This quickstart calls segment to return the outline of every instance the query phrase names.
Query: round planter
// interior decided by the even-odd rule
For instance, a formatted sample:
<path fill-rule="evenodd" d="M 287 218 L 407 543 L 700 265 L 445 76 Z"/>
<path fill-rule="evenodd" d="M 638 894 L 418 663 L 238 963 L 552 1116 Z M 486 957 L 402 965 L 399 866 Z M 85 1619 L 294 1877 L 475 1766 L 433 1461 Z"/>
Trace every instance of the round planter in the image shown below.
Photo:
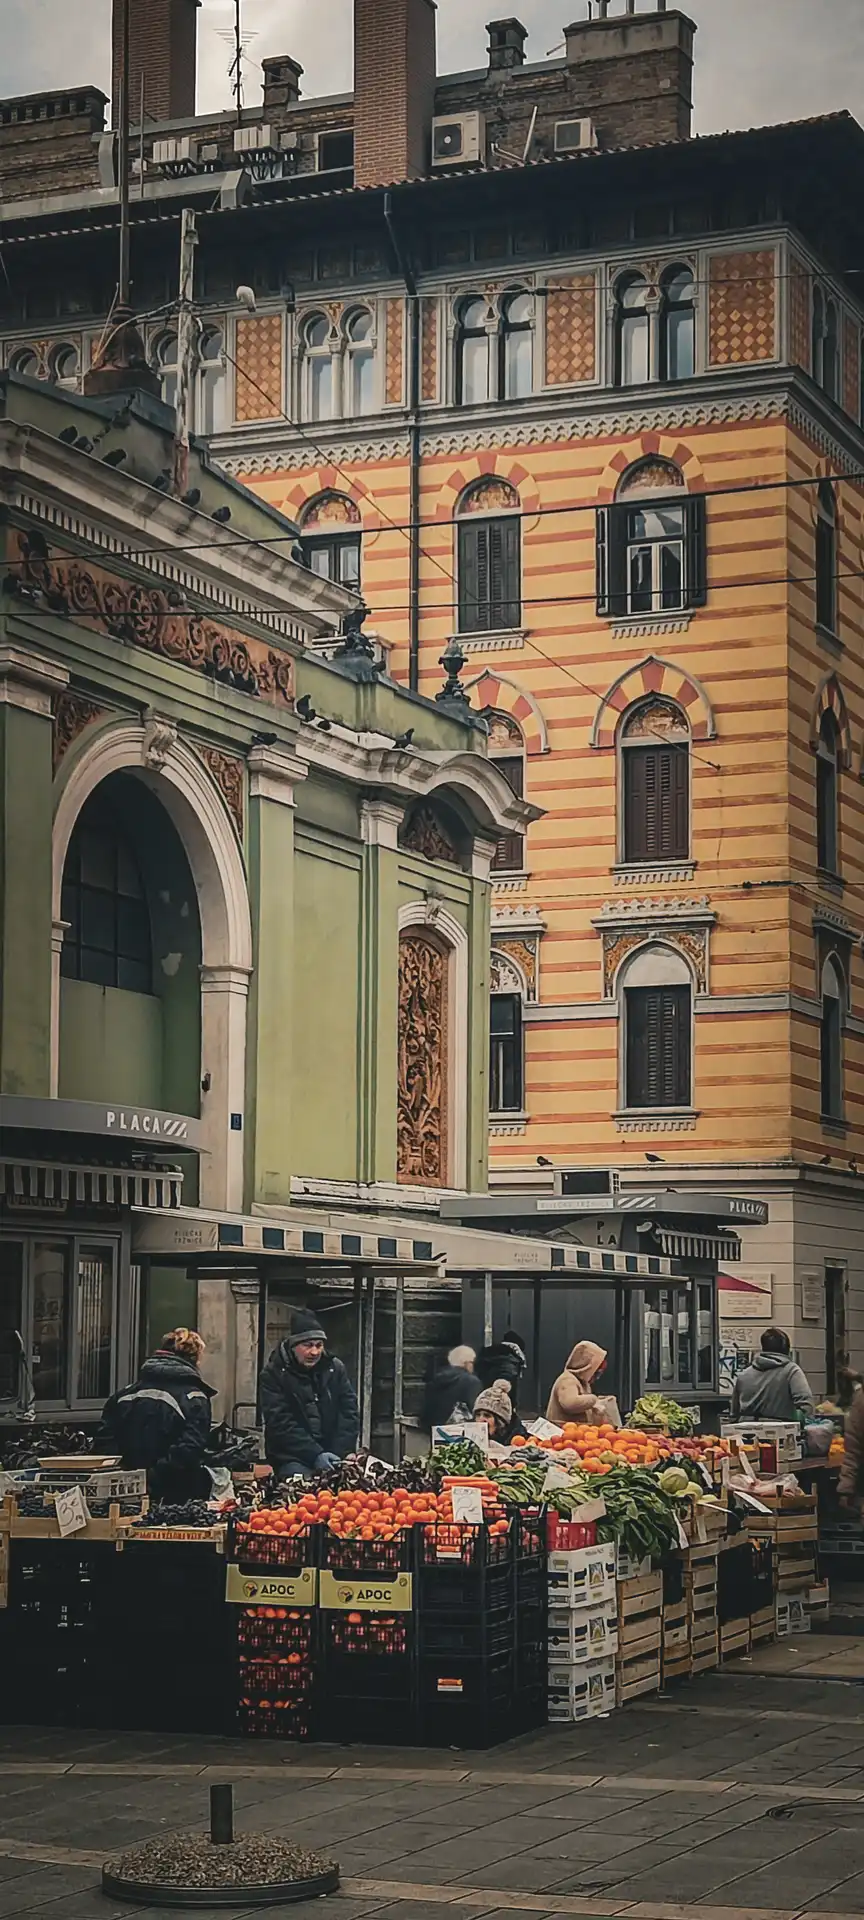
<path fill-rule="evenodd" d="M 330 1872 L 307 1879 L 265 1885 L 245 1883 L 208 1889 L 139 1882 L 119 1876 L 106 1866 L 102 1872 L 102 1893 L 111 1898 L 142 1906 L 182 1909 L 209 1908 L 244 1908 L 274 1906 L 336 1892 L 339 1885 L 339 1869 L 334 1867 Z"/>

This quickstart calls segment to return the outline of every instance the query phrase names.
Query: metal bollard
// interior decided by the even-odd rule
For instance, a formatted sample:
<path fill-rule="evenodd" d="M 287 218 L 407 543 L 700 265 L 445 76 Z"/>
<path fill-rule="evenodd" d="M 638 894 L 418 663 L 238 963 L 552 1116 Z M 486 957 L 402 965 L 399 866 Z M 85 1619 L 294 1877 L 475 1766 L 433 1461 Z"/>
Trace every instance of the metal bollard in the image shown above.
<path fill-rule="evenodd" d="M 213 1785 L 210 1790 L 210 1842 L 215 1845 L 225 1845 L 232 1844 L 234 1840 L 233 1799 L 233 1785 Z"/>

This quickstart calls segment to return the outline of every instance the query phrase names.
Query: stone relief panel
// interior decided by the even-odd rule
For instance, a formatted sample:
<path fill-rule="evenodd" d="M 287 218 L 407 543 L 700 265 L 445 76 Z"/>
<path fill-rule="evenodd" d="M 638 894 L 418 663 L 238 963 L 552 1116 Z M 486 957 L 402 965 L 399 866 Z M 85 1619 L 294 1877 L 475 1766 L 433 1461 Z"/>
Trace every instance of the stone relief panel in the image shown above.
<path fill-rule="evenodd" d="M 58 694 L 54 702 L 53 769 L 55 773 L 72 743 L 86 727 L 104 716 L 105 710 L 86 697 L 71 690 L 65 690 Z"/>
<path fill-rule="evenodd" d="M 282 412 L 284 351 L 283 318 L 279 313 L 257 315 L 247 315 L 238 319 L 236 327 L 236 376 L 235 419 L 241 423 L 278 418 Z"/>
<path fill-rule="evenodd" d="M 448 1041 L 448 951 L 435 935 L 421 928 L 404 933 L 400 940 L 398 1038 L 397 1179 L 409 1184 L 446 1185 L 448 1176 L 447 1097 Z"/>
<path fill-rule="evenodd" d="M 593 272 L 569 277 L 549 289 L 546 299 L 546 386 L 576 385 L 594 381 L 597 376 L 597 317 L 596 276 Z"/>

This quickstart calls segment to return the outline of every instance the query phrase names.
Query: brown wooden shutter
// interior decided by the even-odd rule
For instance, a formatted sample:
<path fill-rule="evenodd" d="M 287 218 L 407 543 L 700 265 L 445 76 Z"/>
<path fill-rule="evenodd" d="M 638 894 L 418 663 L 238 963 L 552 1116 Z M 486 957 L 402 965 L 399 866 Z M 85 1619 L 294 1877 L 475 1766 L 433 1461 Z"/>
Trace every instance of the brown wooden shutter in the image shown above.
<path fill-rule="evenodd" d="M 467 633 L 480 630 L 480 534 L 484 531 L 482 522 L 469 520 L 458 527 L 458 573 L 459 601 L 458 616 L 459 632 Z"/>
<path fill-rule="evenodd" d="M 656 1108 L 689 1106 L 691 1097 L 691 993 L 686 985 L 628 990 L 627 997 L 626 1103 L 629 1107 Z"/>
<path fill-rule="evenodd" d="M 627 571 L 626 558 L 627 508 L 621 505 L 599 507 L 596 518 L 596 609 L 598 614 L 608 618 L 621 617 L 627 613 Z"/>
<path fill-rule="evenodd" d="M 689 852 L 689 749 L 684 745 L 624 748 L 624 857 L 626 861 L 686 859 Z"/>
<path fill-rule="evenodd" d="M 524 836 L 519 833 L 505 833 L 498 836 L 492 863 L 492 872 L 521 872 L 524 862 Z M 519 799 L 524 796 L 524 761 L 520 755 L 498 759 L 492 761 Z"/>

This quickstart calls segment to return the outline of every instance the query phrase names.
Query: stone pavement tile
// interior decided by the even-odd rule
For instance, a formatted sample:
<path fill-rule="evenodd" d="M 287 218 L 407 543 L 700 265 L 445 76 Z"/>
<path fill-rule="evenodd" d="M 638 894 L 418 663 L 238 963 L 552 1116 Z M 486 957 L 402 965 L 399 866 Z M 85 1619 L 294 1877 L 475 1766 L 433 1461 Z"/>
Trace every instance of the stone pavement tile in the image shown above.
<path fill-rule="evenodd" d="M 62 1869 L 45 1867 L 34 1873 L 0 1884 L 0 1914 L 7 1920 L 7 1916 L 39 1912 L 43 1907 L 57 1900 L 69 1900 L 80 1892 L 98 1886 L 97 1874 L 93 1868 Z"/>
<path fill-rule="evenodd" d="M 560 1892 L 561 1860 L 542 1859 L 528 1853 L 524 1853 L 508 1861 L 506 1875 L 502 1875 L 498 1864 L 474 1870 L 471 1875 L 471 1885 L 481 1888 L 488 1887 L 499 1893 L 504 1886 L 509 1893 L 523 1892 L 540 1894 L 552 1889 Z"/>
<path fill-rule="evenodd" d="M 542 1842 L 531 1850 L 531 1856 L 539 1861 L 560 1862 L 574 1861 L 599 1862 L 620 1859 L 629 1849 L 629 1841 L 619 1833 L 611 1834 L 602 1827 L 582 1827 L 570 1831 L 564 1830 L 554 1839 Z M 646 1844 L 644 1835 L 633 1835 L 632 1846 Z"/>
<path fill-rule="evenodd" d="M 756 1906 L 771 1900 L 799 1906 L 815 1901 L 836 1889 L 843 1880 L 852 1877 L 844 1870 L 843 1853 L 839 1837 L 821 1831 L 819 1836 L 800 1845 L 792 1825 L 788 1834 L 788 1848 L 783 1859 L 775 1859 L 771 1865 L 748 1871 L 742 1876 L 737 1875 L 727 1859 L 726 1883 L 721 1883 L 728 1898 L 744 1896 Z M 697 1858 L 705 1851 L 699 1848 Z"/>
<path fill-rule="evenodd" d="M 830 1894 L 822 1897 L 811 1896 L 809 1900 L 802 1895 L 801 1908 L 808 1913 L 808 1920 L 831 1920 L 835 1911 L 846 1915 L 864 1913 L 864 1872 L 853 1873 L 851 1877 L 842 1878 L 845 1863 L 842 1857 L 842 1850 L 838 1847 L 838 1876 Z"/>

